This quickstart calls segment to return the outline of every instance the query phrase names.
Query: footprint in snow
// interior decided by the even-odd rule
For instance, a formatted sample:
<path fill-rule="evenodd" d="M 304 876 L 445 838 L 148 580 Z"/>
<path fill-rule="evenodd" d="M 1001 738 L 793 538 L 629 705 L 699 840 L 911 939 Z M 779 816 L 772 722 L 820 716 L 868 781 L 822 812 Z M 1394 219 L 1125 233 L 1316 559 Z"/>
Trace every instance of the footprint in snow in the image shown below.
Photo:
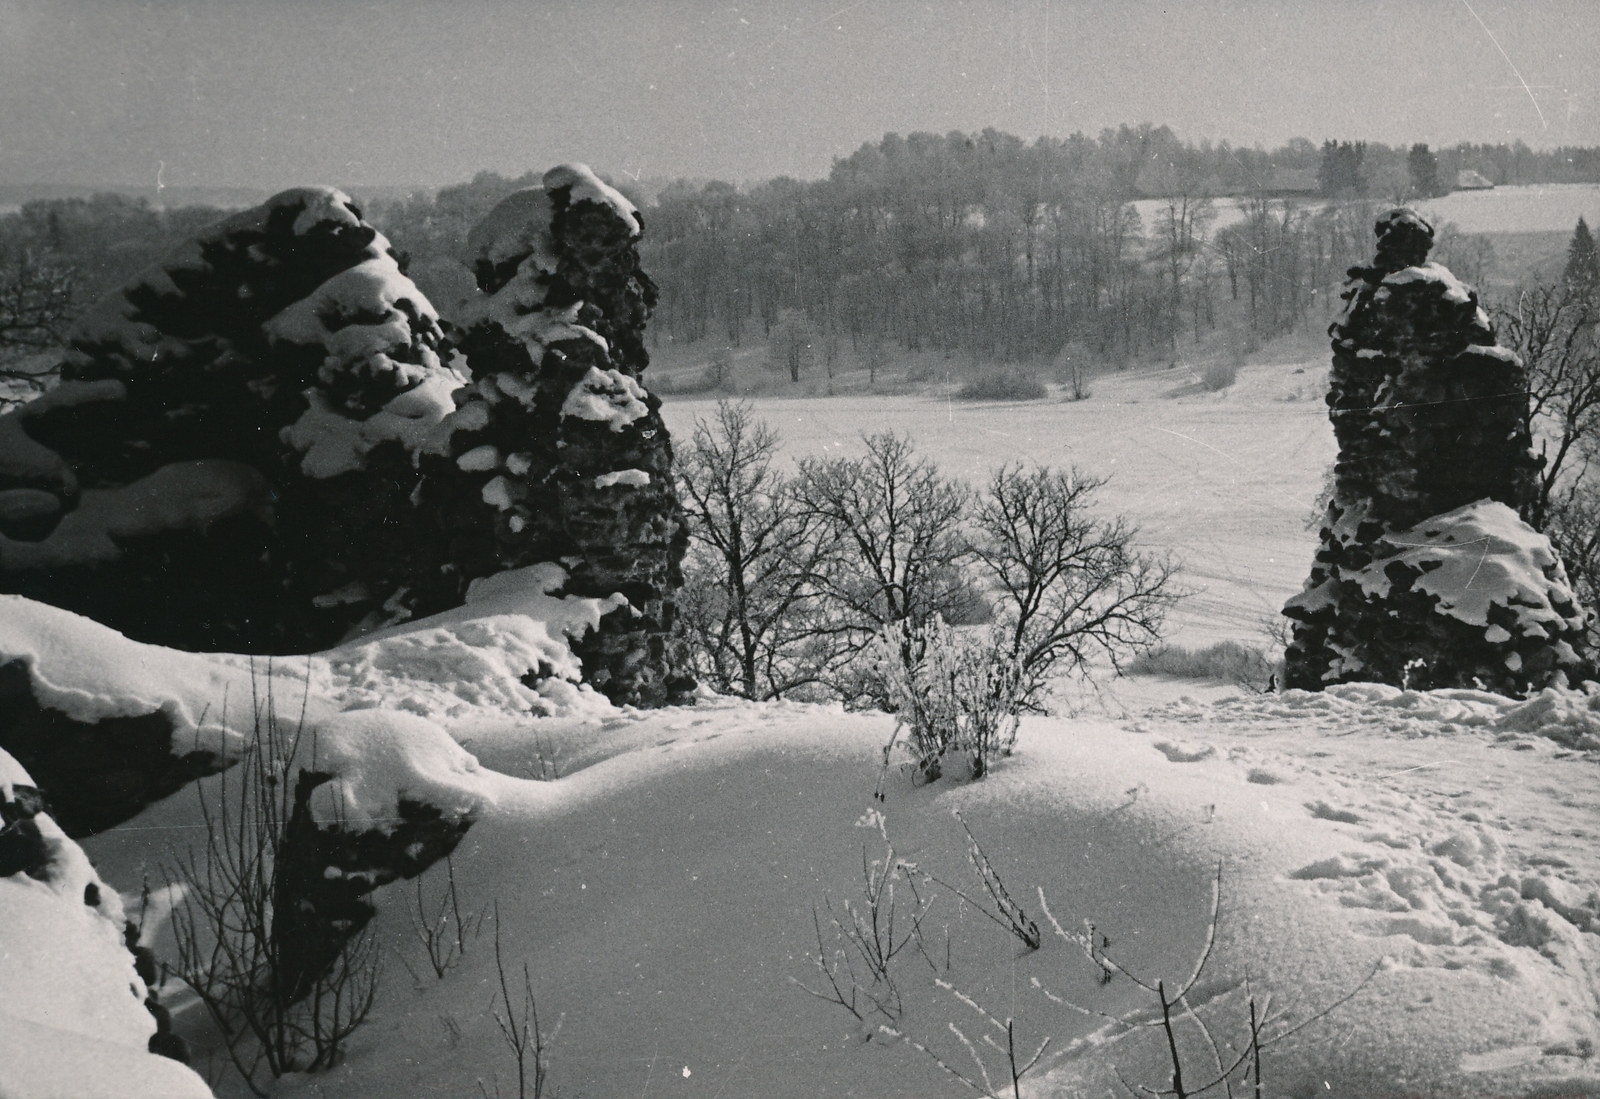
<path fill-rule="evenodd" d="M 1314 818 L 1336 822 L 1353 824 L 1361 822 L 1361 817 L 1355 813 L 1348 810 L 1337 809 L 1332 807 L 1325 801 L 1319 801 L 1312 803 L 1307 803 L 1306 807 Z"/>
<path fill-rule="evenodd" d="M 1178 763 L 1195 762 L 1214 757 L 1217 753 L 1214 746 L 1207 744 L 1195 744 L 1173 741 L 1161 741 L 1152 745 L 1171 762 Z"/>

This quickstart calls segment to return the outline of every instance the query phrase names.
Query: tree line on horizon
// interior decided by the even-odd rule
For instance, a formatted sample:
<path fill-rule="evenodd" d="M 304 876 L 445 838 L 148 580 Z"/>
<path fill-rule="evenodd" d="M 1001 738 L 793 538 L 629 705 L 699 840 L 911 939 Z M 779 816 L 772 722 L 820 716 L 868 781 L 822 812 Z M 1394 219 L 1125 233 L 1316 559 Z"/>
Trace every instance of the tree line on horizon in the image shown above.
<path fill-rule="evenodd" d="M 1123 360 L 1137 355 L 1179 355 L 1181 342 L 1230 325 L 1244 349 L 1332 313 L 1347 268 L 1370 252 L 1370 224 L 1379 204 L 1441 194 L 1464 168 L 1497 182 L 1600 181 L 1600 149 L 1531 150 L 1525 145 L 1459 145 L 1449 149 L 1296 139 L 1273 151 L 1180 141 L 1169 128 L 1146 125 L 1032 142 L 1000 132 L 888 135 L 836 161 L 825 180 L 781 178 L 743 187 L 722 181 L 674 181 L 647 198 L 627 180 L 615 181 L 646 212 L 641 261 L 662 290 L 651 337 L 721 352 L 755 343 L 769 346 L 769 365 L 794 379 L 821 364 L 830 371 L 846 349 L 871 369 L 889 359 L 889 349 L 945 351 L 993 361 Z M 414 262 L 461 254 L 468 230 L 498 199 L 538 178 L 509 179 L 486 171 L 467 184 L 374 207 L 372 219 Z M 1445 234 L 1439 256 L 1481 280 L 1490 248 Z M 1215 198 L 1234 196 L 1244 218 L 1218 229 Z M 1144 218 L 1132 204 L 1146 198 Z"/>
<path fill-rule="evenodd" d="M 1523 144 L 1391 147 L 1377 143 L 1292 140 L 1272 151 L 1179 140 L 1169 128 L 1145 125 L 1033 141 L 998 132 L 888 135 L 836 160 L 827 178 L 807 182 L 782 177 L 751 186 L 679 180 L 648 197 L 624 179 L 619 184 L 645 211 L 644 267 L 662 290 L 651 332 L 655 339 L 733 349 L 751 342 L 785 346 L 781 358 L 795 377 L 819 358 L 830 366 L 846 347 L 869 366 L 885 361 L 888 348 L 958 352 L 1000 361 L 1177 354 L 1181 339 L 1199 337 L 1225 323 L 1241 325 L 1247 347 L 1330 311 L 1347 267 L 1368 252 L 1371 214 L 1378 203 L 1438 193 L 1466 167 L 1498 183 L 1600 182 L 1600 148 L 1531 149 Z M 90 198 L 38 200 L 0 218 L 0 336 L 13 350 L 52 346 L 78 312 L 227 212 L 210 206 L 157 209 L 141 198 L 102 193 Z M 470 183 L 370 205 L 366 213 L 411 264 L 462 257 L 470 228 L 503 196 L 540 180 L 481 172 Z M 1234 195 L 1244 218 L 1217 230 L 1215 198 Z M 1484 248 L 1462 273 L 1481 278 Z"/>
<path fill-rule="evenodd" d="M 1001 132 L 890 135 L 836 161 L 827 179 L 809 182 L 781 178 L 742 190 L 722 182 L 672 184 L 657 194 L 642 255 L 662 290 L 656 331 L 677 342 L 740 345 L 751 339 L 795 343 L 794 327 L 828 359 L 844 343 L 872 363 L 883 344 L 1013 362 L 1086 354 L 1102 360 L 1179 353 L 1180 341 L 1216 330 L 1222 302 L 1241 325 L 1246 348 L 1331 312 L 1348 267 L 1370 252 L 1370 223 L 1379 204 L 1435 196 L 1463 165 L 1501 179 L 1585 175 L 1600 179 L 1600 155 L 1545 155 L 1517 146 L 1463 146 L 1435 153 L 1419 143 L 1406 150 L 1370 143 L 1293 141 L 1274 152 L 1181 142 L 1166 127 L 1124 128 L 1031 143 Z M 1233 196 L 1243 218 L 1217 229 L 1216 197 Z M 1482 245 L 1466 273 L 1482 276 Z"/>

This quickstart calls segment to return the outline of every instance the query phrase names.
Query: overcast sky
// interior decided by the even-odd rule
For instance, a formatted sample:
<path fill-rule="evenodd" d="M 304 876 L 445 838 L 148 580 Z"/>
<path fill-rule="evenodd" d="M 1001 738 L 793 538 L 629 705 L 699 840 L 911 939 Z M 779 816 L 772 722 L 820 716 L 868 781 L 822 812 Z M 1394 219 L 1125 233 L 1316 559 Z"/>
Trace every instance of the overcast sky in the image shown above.
<path fill-rule="evenodd" d="M 1126 0 L 772 0 L 731 5 L 679 0 L 169 0 L 0 0 L 0 183 L 164 184 L 235 185 L 454 183 L 489 168 L 511 176 L 566 160 L 587 161 L 603 174 L 738 179 L 825 176 L 833 159 L 889 132 L 998 129 L 1030 138 L 1146 121 L 1169 125 L 1182 137 L 1272 147 L 1293 136 L 1442 144 L 1523 140 L 1533 147 L 1600 144 L 1600 3 L 1595 0 L 1202 0 L 1163 4 Z"/>

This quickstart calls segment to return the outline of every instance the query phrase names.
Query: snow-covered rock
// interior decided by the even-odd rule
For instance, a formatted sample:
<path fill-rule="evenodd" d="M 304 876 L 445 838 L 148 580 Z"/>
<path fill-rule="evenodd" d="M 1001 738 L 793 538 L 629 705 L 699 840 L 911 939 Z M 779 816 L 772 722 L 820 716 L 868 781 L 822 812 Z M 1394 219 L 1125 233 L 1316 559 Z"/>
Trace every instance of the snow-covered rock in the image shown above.
<path fill-rule="evenodd" d="M 1416 212 L 1400 209 L 1377 221 L 1378 249 L 1373 264 L 1353 269 L 1344 312 L 1331 330 L 1334 351 L 1328 405 L 1340 451 L 1334 470 L 1334 487 L 1310 577 L 1283 612 L 1296 622 L 1284 678 L 1289 687 L 1316 689 L 1330 683 L 1365 680 L 1428 687 L 1470 687 L 1521 695 L 1582 671 L 1584 616 L 1547 538 L 1527 525 L 1539 461 L 1531 451 L 1524 372 L 1516 355 L 1498 346 L 1475 292 L 1440 265 L 1426 261 L 1433 230 Z"/>
<path fill-rule="evenodd" d="M 639 380 L 649 360 L 641 336 L 657 292 L 638 266 L 637 245 L 642 229 L 637 210 L 586 167 L 560 166 L 546 174 L 542 187 L 514 193 L 497 206 L 468 237 L 479 290 L 452 318 L 460 332 L 451 339 L 470 365 L 473 382 L 457 396 L 458 409 L 431 435 L 422 458 L 421 508 L 453 537 L 452 569 L 425 569 L 414 602 L 420 612 L 448 606 L 469 582 L 503 568 L 559 559 L 570 569 L 566 592 L 596 598 L 625 597 L 628 609 L 607 615 L 596 633 L 578 642 L 586 679 L 617 702 L 652 705 L 682 696 L 690 686 L 671 638 L 686 532 L 670 474 L 671 445 L 655 398 Z"/>
<path fill-rule="evenodd" d="M 158 1024 L 146 1005 L 147 987 L 126 944 L 124 910 L 118 893 L 102 881 L 79 846 L 60 830 L 27 772 L 8 754 L 0 750 L 0 1094 L 12 1099 L 74 1096 L 89 1099 L 209 1097 L 211 1093 L 199 1076 L 179 1062 L 148 1052 Z"/>
<path fill-rule="evenodd" d="M 429 300 L 403 275 L 389 246 L 345 195 L 327 188 L 291 189 L 217 224 L 95 305 L 74 329 L 60 388 L 0 419 L 0 588 L 85 613 L 141 640 L 191 649 L 288 653 L 324 648 L 380 608 L 406 582 L 400 574 L 417 533 L 409 497 L 417 478 L 413 454 L 454 405 L 449 394 L 466 380 L 438 358 L 442 330 Z M 327 593 L 360 587 L 360 596 L 327 602 Z"/>
<path fill-rule="evenodd" d="M 324 790 L 359 820 L 403 819 L 399 797 L 460 815 L 464 787 L 435 785 L 438 774 L 473 774 L 470 758 L 452 746 L 446 731 L 465 723 L 565 714 L 592 715 L 610 712 L 610 703 L 582 680 L 583 669 L 573 641 L 597 632 L 606 616 L 626 607 L 621 596 L 599 599 L 559 594 L 567 575 L 560 566 L 547 563 L 490 576 L 472 585 L 463 606 L 379 631 L 321 653 L 282 659 L 184 652 L 139 643 L 87 618 L 21 597 L 0 595 L 0 748 L 13 753 L 39 779 L 69 835 L 85 835 L 110 828 L 197 778 L 222 770 L 250 749 L 259 722 L 276 713 L 278 722 L 303 719 L 318 743 L 318 761 L 307 767 L 340 777 Z M 433 747 L 407 760 L 426 728 Z M 439 770 L 438 750 L 456 761 Z M 373 761 L 401 752 L 381 768 Z"/>

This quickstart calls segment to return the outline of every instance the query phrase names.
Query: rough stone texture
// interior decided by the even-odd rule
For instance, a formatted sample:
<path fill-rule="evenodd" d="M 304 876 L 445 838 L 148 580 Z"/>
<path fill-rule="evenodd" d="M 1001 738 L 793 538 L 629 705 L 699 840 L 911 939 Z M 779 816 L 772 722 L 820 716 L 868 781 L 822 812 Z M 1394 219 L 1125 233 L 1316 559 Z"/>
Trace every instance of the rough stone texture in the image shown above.
<path fill-rule="evenodd" d="M 419 589 L 415 611 L 425 614 L 458 603 L 471 579 L 542 561 L 559 561 L 570 572 L 563 594 L 602 597 L 621 592 L 630 605 L 605 615 L 598 630 L 575 642 L 586 680 L 619 704 L 656 705 L 682 698 L 692 686 L 671 636 L 687 531 L 671 478 L 672 450 L 658 402 L 637 380 L 648 363 L 642 332 L 657 291 L 638 266 L 639 221 L 631 205 L 583 168 L 561 167 L 546 174 L 543 185 L 506 198 L 472 234 L 479 294 L 450 339 L 471 365 L 474 382 L 456 395 L 458 409 L 440 428 L 447 441 L 422 455 L 421 511 L 441 532 L 425 542 L 449 548 Z"/>
<path fill-rule="evenodd" d="M 1499 346 L 1476 294 L 1440 265 L 1427 262 L 1433 228 L 1412 210 L 1399 209 L 1379 217 L 1375 260 L 1351 269 L 1344 312 L 1329 330 L 1334 343 L 1328 405 L 1339 448 L 1333 492 L 1309 580 L 1283 612 L 1296 623 L 1286 657 L 1285 686 L 1310 690 L 1345 681 L 1375 681 L 1421 688 L 1480 686 L 1507 694 L 1522 694 L 1584 667 L 1574 647 L 1581 642 L 1583 617 L 1549 542 L 1525 525 L 1540 460 L 1531 452 L 1524 371 L 1517 355 Z"/>
<path fill-rule="evenodd" d="M 95 306 L 74 330 L 60 388 L 0 419 L 0 588 L 89 615 L 139 640 L 185 649 L 289 653 L 325 648 L 382 607 L 408 564 L 412 450 L 451 407 L 447 394 L 463 380 L 438 362 L 441 328 L 428 302 L 401 273 L 386 240 L 364 221 L 348 197 L 329 189 L 295 189 L 223 221 Z"/>
<path fill-rule="evenodd" d="M 0 664 L 0 749 L 11 754 L 50 794 L 54 817 L 68 837 L 83 838 L 130 819 L 148 805 L 171 794 L 194 779 L 221 771 L 223 764 L 209 750 L 175 754 L 172 745 L 172 720 L 162 711 L 85 723 L 37 703 L 26 664 L 18 659 Z"/>
<path fill-rule="evenodd" d="M 279 946 L 283 980 L 294 1002 L 310 993 L 316 978 L 333 967 L 346 943 L 360 933 L 377 911 L 368 895 L 375 889 L 401 878 L 412 879 L 454 850 L 473 822 L 470 815 L 448 814 L 436 807 L 401 797 L 399 801 L 399 820 L 386 829 L 358 829 L 315 820 L 309 804 L 314 790 L 337 776 L 303 769 L 297 779 L 293 808 L 277 853 L 277 873 L 272 935 Z"/>

